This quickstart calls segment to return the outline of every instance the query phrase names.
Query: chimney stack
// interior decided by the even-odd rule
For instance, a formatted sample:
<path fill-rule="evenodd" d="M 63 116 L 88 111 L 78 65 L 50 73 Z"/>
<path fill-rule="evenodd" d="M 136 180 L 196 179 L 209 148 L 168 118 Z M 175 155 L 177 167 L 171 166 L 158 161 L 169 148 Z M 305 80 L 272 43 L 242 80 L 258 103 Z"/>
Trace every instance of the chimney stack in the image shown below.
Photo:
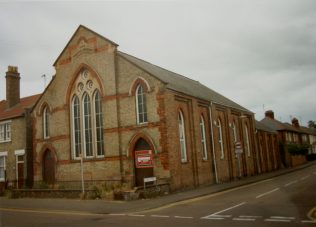
<path fill-rule="evenodd" d="M 12 66 L 8 66 L 8 70 L 6 73 L 6 94 L 7 108 L 11 108 L 12 107 L 20 102 L 20 74 L 18 71 L 18 67 Z"/>
<path fill-rule="evenodd" d="M 294 117 L 292 120 L 292 125 L 297 128 L 299 128 L 300 127 L 298 119 Z"/>
<path fill-rule="evenodd" d="M 265 113 L 265 117 L 267 117 L 273 119 L 274 119 L 274 112 L 271 110 L 267 110 Z"/>

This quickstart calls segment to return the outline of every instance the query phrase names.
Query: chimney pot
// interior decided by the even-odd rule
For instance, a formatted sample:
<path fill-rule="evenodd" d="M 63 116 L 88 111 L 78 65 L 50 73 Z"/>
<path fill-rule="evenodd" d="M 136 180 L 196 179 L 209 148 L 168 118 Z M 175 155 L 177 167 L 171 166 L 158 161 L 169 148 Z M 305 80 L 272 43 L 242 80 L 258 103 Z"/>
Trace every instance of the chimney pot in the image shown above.
<path fill-rule="evenodd" d="M 14 66 L 8 66 L 8 70 L 6 73 L 6 94 L 7 108 L 11 108 L 12 107 L 20 102 L 20 74 L 18 71 L 18 67 Z"/>
<path fill-rule="evenodd" d="M 265 116 L 269 118 L 274 119 L 274 112 L 272 110 L 268 110 L 265 112 Z"/>

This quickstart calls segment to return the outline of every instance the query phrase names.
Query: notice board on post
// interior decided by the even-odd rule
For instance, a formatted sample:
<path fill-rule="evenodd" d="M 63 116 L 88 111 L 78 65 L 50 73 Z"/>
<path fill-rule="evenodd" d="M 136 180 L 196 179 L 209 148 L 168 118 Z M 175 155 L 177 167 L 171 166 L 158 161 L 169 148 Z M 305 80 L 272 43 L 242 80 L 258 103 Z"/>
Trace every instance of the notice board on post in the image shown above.
<path fill-rule="evenodd" d="M 135 151 L 135 164 L 136 168 L 153 168 L 153 155 L 151 150 L 141 150 L 139 151 Z"/>

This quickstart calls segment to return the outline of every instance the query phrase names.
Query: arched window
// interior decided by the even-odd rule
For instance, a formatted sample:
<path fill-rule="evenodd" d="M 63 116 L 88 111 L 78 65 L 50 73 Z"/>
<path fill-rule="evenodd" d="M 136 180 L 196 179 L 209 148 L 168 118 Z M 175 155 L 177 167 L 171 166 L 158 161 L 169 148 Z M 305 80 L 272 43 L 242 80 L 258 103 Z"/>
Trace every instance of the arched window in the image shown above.
<path fill-rule="evenodd" d="M 74 148 L 73 154 L 75 158 L 79 158 L 81 153 L 81 128 L 80 123 L 81 125 L 80 109 L 80 105 L 79 98 L 76 96 L 73 97 L 72 106 L 72 110 L 73 128 L 73 145 L 74 143 L 73 150 Z"/>
<path fill-rule="evenodd" d="M 207 147 L 206 142 L 205 129 L 205 125 L 203 116 L 201 116 L 200 119 L 200 126 L 201 136 L 202 152 L 202 156 L 204 160 L 207 160 Z"/>
<path fill-rule="evenodd" d="M 103 117 L 102 106 L 102 94 L 98 80 L 95 77 L 91 72 L 83 68 L 74 83 L 74 87 L 72 89 L 71 109 L 70 110 L 71 114 L 70 119 L 71 117 L 72 155 L 73 159 L 78 159 L 82 156 L 84 158 L 102 158 L 105 156 L 104 139 Z"/>
<path fill-rule="evenodd" d="M 223 138 L 222 127 L 220 119 L 219 118 L 217 122 L 218 132 L 218 140 L 220 148 L 221 155 L 221 159 L 224 159 L 224 147 Z"/>
<path fill-rule="evenodd" d="M 247 152 L 248 157 L 250 157 L 250 148 L 249 137 L 248 128 L 246 124 L 245 127 L 245 137 L 246 141 L 244 142 L 246 142 L 246 146 Z"/>
<path fill-rule="evenodd" d="M 49 137 L 49 115 L 47 105 L 43 110 L 43 135 L 44 139 L 50 138 Z"/>
<path fill-rule="evenodd" d="M 98 90 L 96 90 L 96 91 L 94 94 L 94 104 L 95 122 L 96 141 L 97 156 L 104 156 L 103 134 L 103 124 L 102 107 L 102 103 L 101 96 Z"/>
<path fill-rule="evenodd" d="M 142 85 L 141 84 L 137 86 L 136 93 L 136 108 L 137 120 L 137 124 L 147 123 L 147 113 L 146 98 L 146 94 Z"/>
<path fill-rule="evenodd" d="M 92 143 L 92 133 L 91 114 L 91 105 L 90 98 L 88 94 L 84 94 L 83 99 L 83 108 L 84 134 L 84 146 L 85 156 L 87 157 L 91 157 L 93 156 Z"/>
<path fill-rule="evenodd" d="M 237 141 L 237 131 L 236 126 L 234 121 L 232 125 L 232 130 L 234 143 L 238 142 Z"/>
<path fill-rule="evenodd" d="M 183 115 L 181 111 L 179 111 L 178 116 L 179 135 L 180 150 L 181 160 L 182 162 L 186 162 L 187 160 L 186 146 L 185 135 L 185 128 Z"/>

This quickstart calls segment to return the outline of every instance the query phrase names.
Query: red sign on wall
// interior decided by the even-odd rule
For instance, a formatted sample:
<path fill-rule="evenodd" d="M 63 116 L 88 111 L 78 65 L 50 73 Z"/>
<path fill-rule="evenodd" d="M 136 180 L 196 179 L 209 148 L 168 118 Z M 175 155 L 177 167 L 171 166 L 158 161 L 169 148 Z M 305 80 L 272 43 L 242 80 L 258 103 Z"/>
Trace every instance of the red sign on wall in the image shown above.
<path fill-rule="evenodd" d="M 143 150 L 139 151 L 135 151 L 135 164 L 136 168 L 153 168 L 153 158 L 152 151 L 150 150 Z"/>

